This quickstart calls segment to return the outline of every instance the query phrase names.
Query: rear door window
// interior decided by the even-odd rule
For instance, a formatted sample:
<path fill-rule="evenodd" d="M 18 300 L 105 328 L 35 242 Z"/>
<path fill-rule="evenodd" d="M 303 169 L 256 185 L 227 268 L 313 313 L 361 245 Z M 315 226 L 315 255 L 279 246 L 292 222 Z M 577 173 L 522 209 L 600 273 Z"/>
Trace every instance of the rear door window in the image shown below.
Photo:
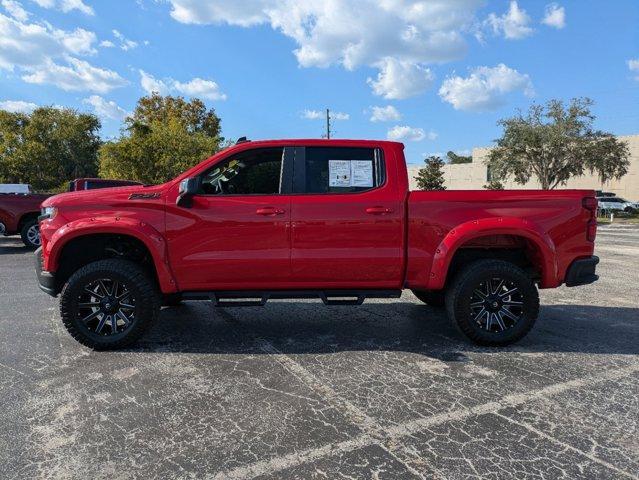
<path fill-rule="evenodd" d="M 373 148 L 332 147 L 309 147 L 302 149 L 298 149 L 301 159 L 296 153 L 295 170 L 296 179 L 294 188 L 296 193 L 326 194 L 339 193 L 357 193 L 373 189 L 382 185 L 385 180 L 383 158 L 381 150 Z"/>

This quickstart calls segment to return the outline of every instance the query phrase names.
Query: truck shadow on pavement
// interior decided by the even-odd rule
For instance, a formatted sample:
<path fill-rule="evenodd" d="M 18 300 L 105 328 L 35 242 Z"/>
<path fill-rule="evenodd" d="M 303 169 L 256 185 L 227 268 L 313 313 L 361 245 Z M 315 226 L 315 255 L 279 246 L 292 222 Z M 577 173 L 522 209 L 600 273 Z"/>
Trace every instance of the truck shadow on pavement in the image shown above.
<path fill-rule="evenodd" d="M 17 255 L 27 253 L 33 253 L 36 249 L 29 248 L 24 245 L 21 240 L 19 236 L 15 237 L 4 237 L 0 236 L 0 255 L 4 255 L 11 254 Z"/>
<path fill-rule="evenodd" d="M 295 302 L 274 303 L 262 308 L 215 308 L 205 303 L 188 302 L 182 306 L 162 310 L 158 323 L 151 328 L 133 350 L 149 352 L 171 352 L 223 354 L 327 354 L 352 351 L 399 351 L 425 355 L 447 361 L 468 361 L 464 352 L 518 352 L 522 353 L 551 352 L 634 355 L 639 353 L 639 308 L 605 307 L 582 305 L 553 305 L 542 307 L 540 317 L 530 334 L 517 344 L 504 348 L 479 347 L 469 342 L 451 325 L 443 311 L 423 305 L 400 301 L 396 303 L 373 303 L 358 307 L 325 307 L 319 304 Z"/>

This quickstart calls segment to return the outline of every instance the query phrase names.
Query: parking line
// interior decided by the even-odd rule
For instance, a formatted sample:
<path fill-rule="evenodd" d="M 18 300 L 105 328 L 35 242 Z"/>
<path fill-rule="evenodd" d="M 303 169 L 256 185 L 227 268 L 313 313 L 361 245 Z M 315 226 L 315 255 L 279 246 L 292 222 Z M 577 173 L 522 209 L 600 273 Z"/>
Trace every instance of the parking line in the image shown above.
<path fill-rule="evenodd" d="M 618 468 L 612 464 L 595 456 L 577 448 L 567 443 L 561 441 L 525 422 L 518 421 L 512 418 L 497 412 L 495 414 L 508 422 L 524 428 L 529 431 L 548 440 L 553 443 L 565 449 L 567 449 L 587 458 L 592 461 L 601 465 L 631 479 L 635 480 L 639 479 L 638 477 Z"/>
<path fill-rule="evenodd" d="M 489 402 L 469 408 L 461 409 L 420 418 L 384 429 L 382 439 L 370 433 L 364 433 L 352 439 L 292 453 L 267 460 L 259 461 L 248 465 L 217 473 L 208 477 L 214 479 L 238 479 L 253 478 L 263 475 L 273 474 L 294 467 L 309 463 L 325 457 L 341 453 L 346 453 L 366 447 L 399 439 L 422 432 L 434 426 L 456 421 L 460 421 L 473 417 L 488 414 L 495 414 L 506 408 L 518 406 L 536 400 L 554 396 L 566 392 L 587 387 L 591 387 L 603 382 L 624 378 L 639 371 L 639 364 L 623 368 L 613 369 L 582 378 L 559 383 L 524 393 L 508 395 L 499 400 Z"/>

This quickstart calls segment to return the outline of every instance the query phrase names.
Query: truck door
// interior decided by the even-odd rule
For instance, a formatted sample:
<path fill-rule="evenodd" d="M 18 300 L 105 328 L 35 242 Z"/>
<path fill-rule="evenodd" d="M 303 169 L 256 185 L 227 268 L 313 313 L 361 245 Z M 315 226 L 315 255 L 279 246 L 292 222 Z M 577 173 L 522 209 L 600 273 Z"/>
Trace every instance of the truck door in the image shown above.
<path fill-rule="evenodd" d="M 171 265 L 181 290 L 253 290 L 281 288 L 290 280 L 290 194 L 292 149 L 280 147 L 245 150 L 215 164 L 201 175 L 201 192 L 193 197 L 189 208 L 167 205 L 167 233 Z"/>
<path fill-rule="evenodd" d="M 383 149 L 371 148 L 309 146 L 295 149 L 295 154 L 292 209 L 292 275 L 292 279 L 299 288 L 400 288 L 402 280 L 404 195 L 398 191 L 395 171 L 388 175 Z"/>

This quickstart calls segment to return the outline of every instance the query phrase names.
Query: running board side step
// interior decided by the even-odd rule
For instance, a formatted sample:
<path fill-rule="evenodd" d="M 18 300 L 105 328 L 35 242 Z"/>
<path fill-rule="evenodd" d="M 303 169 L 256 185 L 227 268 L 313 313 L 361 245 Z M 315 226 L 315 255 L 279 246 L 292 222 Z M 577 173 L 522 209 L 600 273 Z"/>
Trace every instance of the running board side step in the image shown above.
<path fill-rule="evenodd" d="M 264 306 L 269 300 L 278 299 L 308 299 L 319 298 L 326 306 L 349 306 L 362 305 L 367 298 L 399 298 L 402 290 L 292 290 L 290 291 L 240 291 L 184 292 L 181 297 L 185 300 L 210 300 L 217 307 L 245 307 Z"/>

